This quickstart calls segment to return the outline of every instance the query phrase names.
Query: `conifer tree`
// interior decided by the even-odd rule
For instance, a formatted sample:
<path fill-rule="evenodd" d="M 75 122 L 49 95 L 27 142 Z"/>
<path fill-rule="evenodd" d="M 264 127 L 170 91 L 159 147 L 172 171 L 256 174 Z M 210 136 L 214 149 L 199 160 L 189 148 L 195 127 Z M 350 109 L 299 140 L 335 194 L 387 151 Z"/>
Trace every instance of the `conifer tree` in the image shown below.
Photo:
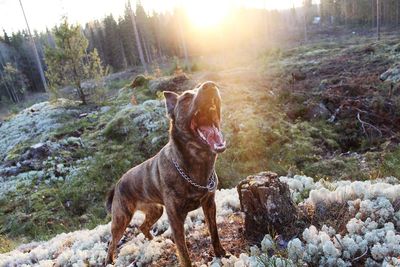
<path fill-rule="evenodd" d="M 88 45 L 88 41 L 82 33 L 81 28 L 77 25 L 72 25 L 68 23 L 67 19 L 64 19 L 60 26 L 56 27 L 54 31 L 56 46 L 55 48 L 47 47 L 45 51 L 45 58 L 48 68 L 46 72 L 46 77 L 48 78 L 51 92 L 57 95 L 57 89 L 59 86 L 70 85 L 74 86 L 80 99 L 84 105 L 86 103 L 86 96 L 82 87 L 82 82 L 86 79 L 94 78 L 99 75 L 104 75 L 104 71 L 96 49 L 87 56 L 86 51 Z"/>

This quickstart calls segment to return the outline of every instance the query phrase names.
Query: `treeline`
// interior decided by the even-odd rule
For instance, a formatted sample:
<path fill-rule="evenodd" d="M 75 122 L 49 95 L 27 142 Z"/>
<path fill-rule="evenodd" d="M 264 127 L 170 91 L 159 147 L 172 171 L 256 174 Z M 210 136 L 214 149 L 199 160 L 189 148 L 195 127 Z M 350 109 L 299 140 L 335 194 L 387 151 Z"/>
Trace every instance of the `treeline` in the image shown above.
<path fill-rule="evenodd" d="M 400 0 L 320 0 L 320 14 L 322 23 L 327 24 L 345 25 L 376 26 L 378 6 L 379 4 L 379 13 L 381 25 L 388 26 L 398 26 L 400 23 Z"/>
<path fill-rule="evenodd" d="M 122 17 L 115 18 L 111 15 L 107 16 L 101 20 L 96 20 L 80 27 L 81 31 L 88 40 L 89 44 L 87 54 L 96 49 L 103 64 L 109 68 L 112 73 L 131 67 L 146 65 L 150 71 L 167 62 L 172 57 L 183 58 L 186 54 L 190 57 L 206 56 L 212 53 L 225 53 L 237 50 L 255 54 L 262 48 L 266 47 L 271 40 L 281 37 L 288 38 L 304 38 L 304 32 L 302 27 L 315 23 L 314 17 L 322 18 L 316 27 L 323 27 L 329 25 L 338 25 L 375 27 L 377 18 L 377 2 L 380 6 L 380 20 L 384 26 L 399 25 L 399 17 L 400 1 L 396 0 L 321 0 L 320 6 L 312 5 L 312 0 L 304 0 L 304 7 L 282 11 L 278 11 L 241 7 L 232 7 L 230 11 L 221 24 L 210 29 L 201 29 L 194 27 L 184 11 L 178 8 L 168 13 L 147 13 L 139 2 L 135 7 L 131 7 L 128 0 Z M 15 32 L 9 35 L 4 31 L 0 38 L 0 103 L 11 102 L 19 102 L 27 91 L 35 92 L 44 90 L 39 73 L 39 69 L 33 51 L 34 47 L 26 31 Z M 38 50 L 40 60 L 46 70 L 44 52 L 46 47 L 55 47 L 54 29 L 43 32 L 34 32 L 34 41 Z"/>

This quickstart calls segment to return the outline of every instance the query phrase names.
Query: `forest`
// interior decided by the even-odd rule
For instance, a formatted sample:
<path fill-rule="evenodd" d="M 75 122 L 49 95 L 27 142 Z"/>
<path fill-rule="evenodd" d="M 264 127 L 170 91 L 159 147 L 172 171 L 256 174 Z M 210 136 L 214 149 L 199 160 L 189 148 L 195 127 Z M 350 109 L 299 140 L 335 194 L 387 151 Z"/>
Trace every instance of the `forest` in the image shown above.
<path fill-rule="evenodd" d="M 368 1 L 362 0 L 344 1 L 326 0 L 317 5 L 312 5 L 312 1 L 304 1 L 304 7 L 294 8 L 286 11 L 264 10 L 242 7 L 235 7 L 221 25 L 207 32 L 191 27 L 187 15 L 177 7 L 171 13 L 146 13 L 140 2 L 133 8 L 128 2 L 125 7 L 124 15 L 114 19 L 112 14 L 80 26 L 81 32 L 89 42 L 86 54 L 96 49 L 103 65 L 109 67 L 110 73 L 121 71 L 130 68 L 139 66 L 144 67 L 147 72 L 153 71 L 166 64 L 174 58 L 183 58 L 185 63 L 189 63 L 188 58 L 194 59 L 190 64 L 194 64 L 196 59 L 201 56 L 228 51 L 241 50 L 245 52 L 265 48 L 272 45 L 273 41 L 291 36 L 292 41 L 307 40 L 307 27 L 316 26 L 314 18 L 318 18 L 318 25 L 319 31 L 328 31 L 340 26 L 358 29 L 365 31 L 374 29 L 377 25 L 377 7 L 380 11 L 379 22 L 382 27 L 394 28 L 400 24 L 400 4 L 395 0 Z M 45 90 L 40 74 L 38 62 L 35 58 L 34 47 L 36 46 L 41 63 L 46 71 L 44 52 L 46 47 L 55 47 L 54 29 L 48 29 L 44 32 L 33 31 L 34 46 L 26 30 L 15 32 L 8 32 L 3 29 L 3 33 L 0 37 L 0 71 L 2 79 L 0 90 L 1 103 L 19 103 L 29 92 L 40 92 Z M 136 37 L 134 27 L 132 22 L 136 22 L 138 34 Z M 217 40 L 212 45 L 208 42 L 209 38 Z M 143 56 L 141 61 L 138 45 L 140 45 Z"/>
<path fill-rule="evenodd" d="M 220 96 L 220 126 L 199 126 L 203 141 L 226 141 L 226 151 L 219 153 L 213 168 L 219 186 L 215 190 L 216 224 L 221 244 L 228 256 L 219 256 L 210 237 L 209 217 L 201 208 L 187 213 L 183 228 L 192 266 L 252 266 L 400 266 L 400 0 L 357 0 L 207 1 L 162 2 L 141 0 L 121 2 L 120 15 L 105 11 L 103 16 L 86 22 L 73 21 L 72 16 L 79 8 L 61 14 L 56 24 L 43 30 L 33 26 L 16 31 L 0 27 L 0 177 L 0 266 L 104 266 L 112 234 L 112 216 L 105 207 L 106 195 L 128 170 L 158 155 L 160 150 L 170 145 L 175 119 L 169 108 L 168 95 L 200 94 L 205 84 L 214 84 Z M 184 266 L 169 215 L 165 206 L 161 216 L 148 233 L 142 229 L 148 214 L 136 212 L 117 245 L 114 266 Z M 195 124 L 200 107 L 190 121 L 190 128 Z M 38 10 L 24 9 L 27 18 Z M 185 184 L 189 179 L 175 166 Z M 211 112 L 217 108 L 213 98 Z"/>

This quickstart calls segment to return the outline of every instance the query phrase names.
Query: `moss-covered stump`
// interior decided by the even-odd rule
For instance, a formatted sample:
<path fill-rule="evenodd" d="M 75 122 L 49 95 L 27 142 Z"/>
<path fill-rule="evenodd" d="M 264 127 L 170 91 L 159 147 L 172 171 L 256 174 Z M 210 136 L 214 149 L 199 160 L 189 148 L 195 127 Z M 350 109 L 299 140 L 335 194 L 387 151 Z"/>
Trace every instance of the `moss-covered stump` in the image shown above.
<path fill-rule="evenodd" d="M 298 232 L 294 225 L 298 217 L 298 212 L 296 207 L 291 198 L 289 188 L 287 184 L 280 181 L 276 173 L 268 172 L 262 172 L 256 175 L 249 176 L 238 185 L 237 188 L 241 205 L 241 209 L 245 214 L 245 238 L 251 243 L 259 244 L 267 233 L 273 236 L 278 234 L 285 238 L 290 238 Z"/>
<path fill-rule="evenodd" d="M 147 86 L 147 83 L 152 79 L 149 77 L 145 76 L 141 74 L 135 77 L 135 78 L 130 85 L 131 88 L 133 88 L 141 86 Z"/>

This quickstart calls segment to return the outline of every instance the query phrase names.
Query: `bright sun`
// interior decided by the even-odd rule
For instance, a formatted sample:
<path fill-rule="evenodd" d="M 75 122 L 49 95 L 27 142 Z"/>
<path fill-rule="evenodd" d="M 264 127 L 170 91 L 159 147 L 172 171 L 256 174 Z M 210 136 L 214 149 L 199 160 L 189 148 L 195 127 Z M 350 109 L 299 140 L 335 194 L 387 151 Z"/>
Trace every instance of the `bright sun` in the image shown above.
<path fill-rule="evenodd" d="M 207 28 L 211 27 L 216 26 L 222 22 L 226 16 L 229 10 L 230 2 L 226 0 L 203 0 L 201 1 L 189 1 L 185 2 L 185 8 L 188 16 L 193 25 L 200 28 Z"/>

